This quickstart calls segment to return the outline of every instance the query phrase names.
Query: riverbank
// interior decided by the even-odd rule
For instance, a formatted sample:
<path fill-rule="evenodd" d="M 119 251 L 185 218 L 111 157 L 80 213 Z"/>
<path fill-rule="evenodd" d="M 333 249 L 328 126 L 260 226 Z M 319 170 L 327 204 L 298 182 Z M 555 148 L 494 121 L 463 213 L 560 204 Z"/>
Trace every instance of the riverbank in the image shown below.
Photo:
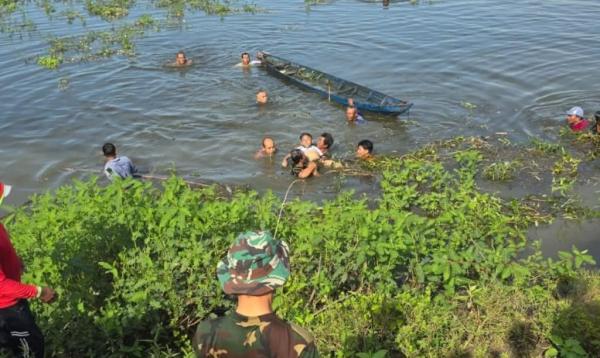
<path fill-rule="evenodd" d="M 314 331 L 320 351 L 341 357 L 402 356 L 553 356 L 570 354 L 594 356 L 600 354 L 600 332 L 597 325 L 600 303 L 600 279 L 594 260 L 585 250 L 573 249 L 549 258 L 542 256 L 539 243 L 528 241 L 527 229 L 555 220 L 595 219 L 599 209 L 585 206 L 572 190 L 581 179 L 582 152 L 571 153 L 559 145 L 537 141 L 526 147 L 516 147 L 499 139 L 457 138 L 436 142 L 400 157 L 382 157 L 360 168 L 380 177 L 381 192 L 376 198 L 341 192 L 336 198 L 318 203 L 300 200 L 286 201 L 280 218 L 281 199 L 272 194 L 238 190 L 228 199 L 213 188 L 192 189 L 181 179 L 173 176 L 158 187 L 152 182 L 126 181 L 103 187 L 94 178 L 59 188 L 56 192 L 33 197 L 31 207 L 20 209 L 5 220 L 12 238 L 28 269 L 24 279 L 55 287 L 61 298 L 53 305 L 33 305 L 47 338 L 49 356 L 191 356 L 190 337 L 197 323 L 210 315 L 225 313 L 233 304 L 221 291 L 215 277 L 216 263 L 237 233 L 250 229 L 269 229 L 291 246 L 292 277 L 273 302 L 279 314 Z M 506 199 L 478 188 L 484 180 L 523 181 L 531 174 L 540 177 L 538 194 Z M 498 167 L 507 152 L 516 163 L 521 155 L 534 160 L 515 167 L 510 177 Z"/>

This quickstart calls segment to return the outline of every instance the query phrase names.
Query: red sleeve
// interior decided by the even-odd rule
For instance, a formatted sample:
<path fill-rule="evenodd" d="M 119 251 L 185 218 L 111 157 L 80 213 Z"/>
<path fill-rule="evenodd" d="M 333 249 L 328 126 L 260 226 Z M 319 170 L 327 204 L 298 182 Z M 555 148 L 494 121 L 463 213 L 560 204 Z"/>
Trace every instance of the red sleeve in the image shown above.
<path fill-rule="evenodd" d="M 32 298 L 37 296 L 37 287 L 33 285 L 24 284 L 6 277 L 0 265 L 0 300 L 13 299 L 27 299 Z"/>

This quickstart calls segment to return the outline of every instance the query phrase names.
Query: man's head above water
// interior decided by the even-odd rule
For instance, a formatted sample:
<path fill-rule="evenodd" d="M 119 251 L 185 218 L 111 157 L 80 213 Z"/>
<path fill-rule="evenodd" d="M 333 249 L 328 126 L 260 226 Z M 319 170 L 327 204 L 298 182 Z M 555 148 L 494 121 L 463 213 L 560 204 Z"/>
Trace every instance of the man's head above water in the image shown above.
<path fill-rule="evenodd" d="M 188 65 L 190 61 L 187 58 L 184 52 L 185 51 L 179 51 L 176 55 L 176 59 L 175 64 L 178 66 L 183 66 Z"/>
<path fill-rule="evenodd" d="M 246 66 L 250 65 L 251 60 L 250 57 L 249 53 L 245 52 L 244 51 L 241 55 L 241 57 L 242 65 Z"/>
<path fill-rule="evenodd" d="M 262 149 L 264 154 L 267 155 L 272 155 L 277 151 L 276 146 L 274 140 L 270 137 L 264 137 L 262 143 Z"/>

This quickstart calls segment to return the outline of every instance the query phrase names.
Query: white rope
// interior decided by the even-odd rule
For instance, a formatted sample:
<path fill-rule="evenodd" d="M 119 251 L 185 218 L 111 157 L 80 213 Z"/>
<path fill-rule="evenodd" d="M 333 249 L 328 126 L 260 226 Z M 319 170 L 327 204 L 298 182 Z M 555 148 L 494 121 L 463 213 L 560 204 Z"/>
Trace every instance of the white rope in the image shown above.
<path fill-rule="evenodd" d="M 302 179 L 297 179 L 293 181 L 292 181 L 288 187 L 284 196 L 284 198 L 279 211 L 277 222 L 274 234 L 274 239 L 276 239 L 279 225 L 281 217 L 282 217 L 284 205 L 285 205 L 288 197 L 288 195 L 291 189 L 295 183 L 301 180 Z"/>

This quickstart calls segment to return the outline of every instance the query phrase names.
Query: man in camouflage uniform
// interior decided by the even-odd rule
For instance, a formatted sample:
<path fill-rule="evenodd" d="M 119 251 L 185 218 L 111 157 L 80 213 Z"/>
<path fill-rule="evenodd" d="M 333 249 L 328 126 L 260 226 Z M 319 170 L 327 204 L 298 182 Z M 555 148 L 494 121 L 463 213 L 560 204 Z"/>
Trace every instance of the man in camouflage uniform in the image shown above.
<path fill-rule="evenodd" d="M 318 353 L 312 335 L 302 328 L 281 319 L 272 311 L 271 305 L 274 289 L 283 285 L 289 276 L 289 249 L 285 242 L 273 239 L 269 232 L 247 232 L 238 236 L 225 257 L 217 266 L 217 276 L 225 293 L 238 296 L 237 310 L 221 318 L 203 320 L 199 325 L 193 339 L 193 346 L 198 357 L 225 358 L 239 358 L 243 357 L 254 358 L 318 358 Z"/>

